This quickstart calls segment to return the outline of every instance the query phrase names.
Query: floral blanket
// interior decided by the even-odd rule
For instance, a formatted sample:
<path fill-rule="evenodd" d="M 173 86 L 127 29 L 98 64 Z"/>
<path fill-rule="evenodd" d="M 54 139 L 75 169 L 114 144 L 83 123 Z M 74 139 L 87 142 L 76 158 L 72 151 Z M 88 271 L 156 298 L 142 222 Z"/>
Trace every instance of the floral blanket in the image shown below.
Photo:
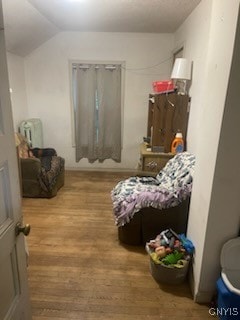
<path fill-rule="evenodd" d="M 56 183 L 57 179 L 59 175 L 64 169 L 64 164 L 65 160 L 62 158 L 58 156 L 46 156 L 40 158 L 41 164 L 41 171 L 39 179 L 41 186 L 46 192 L 51 192 Z"/>
<path fill-rule="evenodd" d="M 184 200 L 191 194 L 193 177 L 195 162 L 195 156 L 187 152 L 183 152 L 178 154 L 168 161 L 168 162 L 155 178 L 153 177 L 131 177 L 123 181 L 120 181 L 111 192 L 115 222 L 116 226 L 122 226 L 129 222 L 136 212 L 145 207 L 153 207 L 159 209 L 163 209 L 176 206 Z"/>

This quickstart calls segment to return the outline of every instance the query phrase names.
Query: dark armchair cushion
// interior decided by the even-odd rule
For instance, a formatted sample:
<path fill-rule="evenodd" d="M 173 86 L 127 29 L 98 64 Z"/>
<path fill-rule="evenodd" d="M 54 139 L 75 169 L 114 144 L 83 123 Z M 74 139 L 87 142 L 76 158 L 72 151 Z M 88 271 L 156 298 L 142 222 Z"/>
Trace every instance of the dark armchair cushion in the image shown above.
<path fill-rule="evenodd" d="M 51 148 L 34 148 L 32 149 L 31 150 L 31 151 L 33 155 L 34 156 L 38 158 L 42 157 L 57 156 L 57 153 L 55 149 Z"/>

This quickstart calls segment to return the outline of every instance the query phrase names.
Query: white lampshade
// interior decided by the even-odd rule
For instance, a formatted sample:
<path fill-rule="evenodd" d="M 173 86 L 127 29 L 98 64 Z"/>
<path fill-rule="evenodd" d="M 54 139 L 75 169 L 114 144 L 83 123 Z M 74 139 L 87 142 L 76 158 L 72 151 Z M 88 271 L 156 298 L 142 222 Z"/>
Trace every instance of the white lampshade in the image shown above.
<path fill-rule="evenodd" d="M 171 79 L 177 79 L 190 80 L 191 78 L 191 62 L 184 58 L 177 58 L 175 61 L 172 72 L 171 77 Z"/>

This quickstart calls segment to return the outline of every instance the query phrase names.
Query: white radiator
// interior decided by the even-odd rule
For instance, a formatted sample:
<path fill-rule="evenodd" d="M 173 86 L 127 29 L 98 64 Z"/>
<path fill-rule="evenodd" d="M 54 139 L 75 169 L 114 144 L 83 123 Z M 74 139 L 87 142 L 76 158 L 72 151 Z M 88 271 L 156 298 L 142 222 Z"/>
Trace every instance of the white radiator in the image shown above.
<path fill-rule="evenodd" d="M 36 119 L 30 119 L 22 121 L 19 128 L 21 134 L 26 137 L 27 140 L 30 147 L 32 148 L 39 147 L 37 148 L 42 148 L 43 146 L 43 138 L 42 127 L 42 123 L 40 119 L 34 118 Z"/>

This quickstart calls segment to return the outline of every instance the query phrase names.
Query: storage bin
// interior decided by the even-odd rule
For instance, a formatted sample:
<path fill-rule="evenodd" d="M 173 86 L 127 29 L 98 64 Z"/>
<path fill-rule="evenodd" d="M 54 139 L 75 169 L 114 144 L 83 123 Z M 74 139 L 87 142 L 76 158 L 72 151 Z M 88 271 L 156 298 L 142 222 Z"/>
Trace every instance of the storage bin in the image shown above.
<path fill-rule="evenodd" d="M 152 83 L 153 86 L 153 90 L 155 93 L 168 92 L 174 91 L 174 85 L 172 81 L 156 81 Z"/>
<path fill-rule="evenodd" d="M 240 319 L 240 296 L 235 293 L 230 291 L 223 281 L 222 277 L 220 277 L 217 281 L 217 308 L 215 314 L 222 320 L 231 320 L 231 319 L 235 320 Z"/>
<path fill-rule="evenodd" d="M 189 261 L 184 260 L 184 266 L 180 268 L 172 266 L 163 265 L 161 264 L 157 264 L 153 261 L 151 257 L 150 258 L 150 270 L 151 274 L 156 281 L 160 283 L 177 285 L 182 283 L 185 281 L 187 274 L 189 265 Z"/>
<path fill-rule="evenodd" d="M 218 316 L 221 320 L 240 319 L 240 276 L 239 278 L 240 270 L 240 257 L 239 253 L 240 249 L 240 237 L 233 239 L 226 242 L 222 247 L 220 260 L 222 269 L 221 273 L 221 277 L 217 281 L 217 292 L 218 296 L 217 301 L 217 308 L 216 312 Z"/>

